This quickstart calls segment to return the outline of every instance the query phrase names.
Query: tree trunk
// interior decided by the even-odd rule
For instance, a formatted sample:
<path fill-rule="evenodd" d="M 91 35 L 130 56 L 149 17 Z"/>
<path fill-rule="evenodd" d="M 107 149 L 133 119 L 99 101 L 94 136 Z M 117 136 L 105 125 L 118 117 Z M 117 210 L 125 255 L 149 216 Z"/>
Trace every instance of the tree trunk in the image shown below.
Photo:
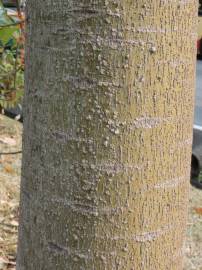
<path fill-rule="evenodd" d="M 99 0 L 28 0 L 27 7 L 26 82 L 23 157 L 19 240 L 17 270 L 180 270 L 183 266 L 183 245 L 185 237 L 191 154 L 196 42 L 197 3 L 193 0 L 183 1 Z"/>

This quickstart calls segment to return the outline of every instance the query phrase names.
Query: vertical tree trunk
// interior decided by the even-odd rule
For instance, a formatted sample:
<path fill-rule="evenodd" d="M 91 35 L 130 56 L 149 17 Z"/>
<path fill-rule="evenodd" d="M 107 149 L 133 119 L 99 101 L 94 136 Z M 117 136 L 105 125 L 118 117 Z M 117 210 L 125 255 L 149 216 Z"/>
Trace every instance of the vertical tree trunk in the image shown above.
<path fill-rule="evenodd" d="M 145 1 L 135 0 L 45 0 L 28 0 L 27 7 L 26 82 L 23 162 L 21 192 L 21 210 L 17 270 L 177 270 L 182 269 L 182 249 L 185 235 L 190 168 L 190 158 L 192 138 L 192 127 L 196 36 L 195 32 L 197 17 L 197 3 L 193 0 L 182 1 L 158 0 Z"/>

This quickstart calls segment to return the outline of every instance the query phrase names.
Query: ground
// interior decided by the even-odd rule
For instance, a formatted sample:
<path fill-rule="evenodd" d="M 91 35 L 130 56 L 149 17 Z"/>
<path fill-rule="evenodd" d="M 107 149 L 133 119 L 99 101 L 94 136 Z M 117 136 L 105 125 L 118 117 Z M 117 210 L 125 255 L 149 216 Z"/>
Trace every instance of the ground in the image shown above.
<path fill-rule="evenodd" d="M 15 270 L 15 264 L 17 240 L 18 216 L 19 190 L 20 182 L 21 154 L 7 155 L 0 155 L 0 270 Z M 198 190 L 192 187 L 191 186 L 190 192 L 189 215 L 187 230 L 187 236 L 185 248 L 185 266 L 184 270 L 202 270 L 202 190 Z M 0 115 L 0 152 L 13 152 L 21 150 L 21 142 L 22 126 L 19 122 L 9 119 L 4 116 Z"/>
<path fill-rule="evenodd" d="M 18 213 L 19 191 L 20 174 L 21 160 L 21 154 L 11 155 L 0 155 L 0 270 L 9 269 L 15 269 L 15 260 L 17 236 L 18 220 Z M 0 152 L 8 152 L 21 150 L 21 139 L 22 125 L 16 121 L 12 120 L 0 115 Z"/>
<path fill-rule="evenodd" d="M 185 253 L 186 255 L 185 260 L 185 266 L 184 270 L 202 270 L 202 190 L 198 190 L 195 188 L 191 188 L 190 196 L 189 209 L 189 217 L 187 229 L 187 235 Z"/>

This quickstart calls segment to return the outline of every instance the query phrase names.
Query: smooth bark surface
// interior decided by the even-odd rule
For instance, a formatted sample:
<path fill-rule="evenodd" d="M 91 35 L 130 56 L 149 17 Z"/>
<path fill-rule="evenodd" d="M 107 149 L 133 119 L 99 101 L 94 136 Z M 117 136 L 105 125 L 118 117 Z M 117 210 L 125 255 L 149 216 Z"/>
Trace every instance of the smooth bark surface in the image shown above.
<path fill-rule="evenodd" d="M 27 4 L 26 82 L 22 180 L 21 187 L 21 206 L 17 270 L 182 270 L 182 249 L 185 236 L 191 153 L 196 40 L 197 4 L 195 0 L 153 0 L 149 1 L 131 0 L 29 0 Z"/>

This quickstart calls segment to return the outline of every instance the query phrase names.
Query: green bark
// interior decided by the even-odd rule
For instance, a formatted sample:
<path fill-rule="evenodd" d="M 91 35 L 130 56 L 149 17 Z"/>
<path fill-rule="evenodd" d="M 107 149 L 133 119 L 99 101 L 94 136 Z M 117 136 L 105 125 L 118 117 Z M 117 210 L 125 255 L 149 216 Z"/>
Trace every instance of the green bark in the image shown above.
<path fill-rule="evenodd" d="M 192 133 L 193 104 L 197 10 L 196 1 L 171 1 L 153 0 L 145 2 L 134 0 L 88 0 L 48 1 L 30 0 L 27 7 L 26 82 L 25 109 L 20 224 L 17 270 L 166 270 L 182 270 L 182 249 L 186 224 Z"/>

